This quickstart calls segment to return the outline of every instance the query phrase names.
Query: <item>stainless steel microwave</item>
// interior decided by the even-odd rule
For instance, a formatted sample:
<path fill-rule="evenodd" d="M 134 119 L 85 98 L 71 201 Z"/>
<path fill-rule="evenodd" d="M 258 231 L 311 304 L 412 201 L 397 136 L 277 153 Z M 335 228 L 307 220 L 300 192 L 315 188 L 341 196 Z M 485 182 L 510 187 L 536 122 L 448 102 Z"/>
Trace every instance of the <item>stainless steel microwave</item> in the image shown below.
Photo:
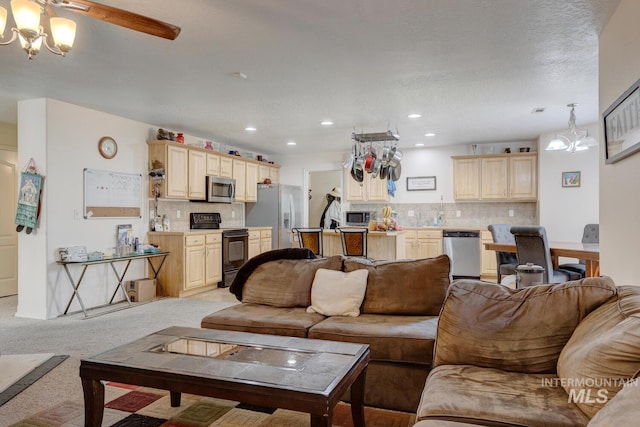
<path fill-rule="evenodd" d="M 368 211 L 347 211 L 345 217 L 345 222 L 347 226 L 367 226 L 372 216 L 372 212 Z"/>
<path fill-rule="evenodd" d="M 235 201 L 236 181 L 235 179 L 212 176 L 207 176 L 207 201 L 215 203 L 232 203 Z"/>

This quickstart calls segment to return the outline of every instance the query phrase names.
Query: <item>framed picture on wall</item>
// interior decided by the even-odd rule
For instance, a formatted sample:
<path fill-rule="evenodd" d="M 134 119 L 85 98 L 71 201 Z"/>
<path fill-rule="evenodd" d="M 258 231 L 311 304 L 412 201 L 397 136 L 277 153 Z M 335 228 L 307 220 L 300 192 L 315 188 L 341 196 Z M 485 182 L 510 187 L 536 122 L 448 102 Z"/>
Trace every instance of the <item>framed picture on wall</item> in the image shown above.
<path fill-rule="evenodd" d="M 562 187 L 579 187 L 581 183 L 581 171 L 570 171 L 568 172 L 562 172 Z"/>
<path fill-rule="evenodd" d="M 638 106 L 640 103 L 640 80 L 638 80 L 621 95 L 603 114 L 603 121 L 604 127 L 606 164 L 611 164 L 630 156 L 640 151 L 640 110 Z"/>
<path fill-rule="evenodd" d="M 426 176 L 424 177 L 407 177 L 406 180 L 407 187 L 407 191 L 415 191 L 432 190 L 436 190 L 436 176 Z"/>

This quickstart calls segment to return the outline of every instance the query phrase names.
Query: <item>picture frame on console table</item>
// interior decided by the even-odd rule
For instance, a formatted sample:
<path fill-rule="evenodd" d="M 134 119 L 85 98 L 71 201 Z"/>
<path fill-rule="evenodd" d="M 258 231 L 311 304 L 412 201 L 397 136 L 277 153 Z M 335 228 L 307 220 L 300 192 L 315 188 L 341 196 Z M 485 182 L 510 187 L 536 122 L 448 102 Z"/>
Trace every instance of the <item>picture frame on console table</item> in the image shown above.
<path fill-rule="evenodd" d="M 605 164 L 613 164 L 640 151 L 640 80 L 638 80 L 617 99 L 603 114 L 603 119 L 605 142 Z"/>
<path fill-rule="evenodd" d="M 406 179 L 407 191 L 417 191 L 436 190 L 436 176 L 426 176 L 424 177 L 407 177 Z"/>

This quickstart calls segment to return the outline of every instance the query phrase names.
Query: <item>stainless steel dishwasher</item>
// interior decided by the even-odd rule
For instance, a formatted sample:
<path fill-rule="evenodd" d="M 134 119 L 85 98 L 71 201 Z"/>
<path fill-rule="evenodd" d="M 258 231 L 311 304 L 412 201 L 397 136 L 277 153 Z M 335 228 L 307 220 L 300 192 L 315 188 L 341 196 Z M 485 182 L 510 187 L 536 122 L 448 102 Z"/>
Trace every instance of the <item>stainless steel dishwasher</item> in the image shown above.
<path fill-rule="evenodd" d="M 445 230 L 443 232 L 443 239 L 444 253 L 449 256 L 451 263 L 451 274 L 453 278 L 480 278 L 481 266 L 480 232 L 477 230 Z"/>

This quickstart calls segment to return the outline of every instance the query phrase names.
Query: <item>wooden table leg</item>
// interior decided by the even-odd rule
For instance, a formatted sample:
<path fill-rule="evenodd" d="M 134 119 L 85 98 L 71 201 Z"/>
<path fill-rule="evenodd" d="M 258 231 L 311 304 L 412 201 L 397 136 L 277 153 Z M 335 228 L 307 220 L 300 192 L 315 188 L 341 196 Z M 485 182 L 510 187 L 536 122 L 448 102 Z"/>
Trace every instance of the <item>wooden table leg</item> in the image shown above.
<path fill-rule="evenodd" d="M 85 427 L 100 427 L 102 424 L 104 409 L 104 393 L 105 391 L 104 386 L 100 380 L 97 380 L 82 378 L 82 384 L 84 397 L 85 419 Z"/>
<path fill-rule="evenodd" d="M 331 427 L 332 425 L 332 413 L 328 413 L 330 414 L 323 415 L 311 414 L 311 419 L 310 426 L 313 427 Z"/>
<path fill-rule="evenodd" d="M 181 393 L 179 392 L 170 391 L 170 395 L 171 407 L 179 407 L 181 404 Z"/>
<path fill-rule="evenodd" d="M 366 367 L 351 386 L 350 390 L 351 406 L 351 411 L 354 427 L 365 427 L 364 414 L 364 395 L 366 372 Z"/>

